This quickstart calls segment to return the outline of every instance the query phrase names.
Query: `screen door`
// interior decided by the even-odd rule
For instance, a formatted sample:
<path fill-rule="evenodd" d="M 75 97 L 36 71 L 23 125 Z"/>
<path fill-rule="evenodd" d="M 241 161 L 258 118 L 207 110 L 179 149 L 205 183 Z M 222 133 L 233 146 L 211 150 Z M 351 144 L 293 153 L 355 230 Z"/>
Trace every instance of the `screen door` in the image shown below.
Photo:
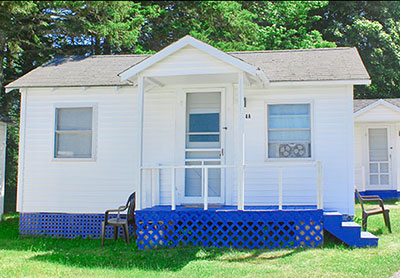
<path fill-rule="evenodd" d="M 390 163 L 389 158 L 388 135 L 388 128 L 368 128 L 369 154 L 369 184 L 378 188 L 384 186 L 388 186 L 390 183 Z"/>
<path fill-rule="evenodd" d="M 221 165 L 222 148 L 221 129 L 222 112 L 221 105 L 221 92 L 202 92 L 200 93 L 187 93 L 186 98 L 186 124 L 185 137 L 186 141 L 185 154 L 185 165 Z M 204 189 L 204 180 L 205 172 L 200 168 L 185 169 L 184 203 L 203 203 Z M 208 197 L 209 203 L 223 203 L 222 171 L 218 168 L 210 168 L 208 171 Z"/>

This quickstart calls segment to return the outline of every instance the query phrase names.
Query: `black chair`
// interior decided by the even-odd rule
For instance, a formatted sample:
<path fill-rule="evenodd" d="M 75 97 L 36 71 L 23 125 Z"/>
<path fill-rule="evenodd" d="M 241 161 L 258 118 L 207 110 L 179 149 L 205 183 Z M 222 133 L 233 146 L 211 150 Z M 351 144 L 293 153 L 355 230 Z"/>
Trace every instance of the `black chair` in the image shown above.
<path fill-rule="evenodd" d="M 126 243 L 129 244 L 129 234 L 128 225 L 133 225 L 134 229 L 134 234 L 136 237 L 136 230 L 135 207 L 135 191 L 129 197 L 125 206 L 121 206 L 117 209 L 107 210 L 105 213 L 105 221 L 102 222 L 101 227 L 101 243 L 103 247 L 104 245 L 105 229 L 107 225 L 114 226 L 114 240 L 118 240 L 118 227 L 122 227 Z M 121 219 L 119 214 L 127 209 L 126 219 Z M 108 219 L 111 212 L 117 212 L 117 217 Z"/>
<path fill-rule="evenodd" d="M 362 227 L 364 231 L 367 229 L 367 220 L 369 216 L 379 214 L 383 214 L 385 224 L 387 227 L 390 234 L 391 232 L 391 228 L 389 214 L 389 210 L 385 209 L 383 201 L 380 197 L 376 195 L 372 196 L 361 196 L 357 189 L 355 191 L 358 199 L 360 203 L 362 211 Z M 371 209 L 366 210 L 363 203 L 367 201 L 376 201 L 379 203 L 379 207 L 378 207 Z"/>

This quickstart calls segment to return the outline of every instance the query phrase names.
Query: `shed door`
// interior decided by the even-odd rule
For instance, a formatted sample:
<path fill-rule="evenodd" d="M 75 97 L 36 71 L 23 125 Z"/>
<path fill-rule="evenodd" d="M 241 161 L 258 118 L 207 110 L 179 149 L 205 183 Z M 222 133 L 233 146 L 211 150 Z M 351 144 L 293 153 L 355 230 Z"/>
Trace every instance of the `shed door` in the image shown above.
<path fill-rule="evenodd" d="M 222 108 L 222 92 L 200 92 L 198 93 L 187 93 L 186 98 L 186 128 L 185 137 L 186 141 L 185 156 L 185 165 L 221 165 L 223 153 L 223 136 L 221 133 L 221 123 L 224 120 Z M 204 194 L 204 171 L 199 168 L 185 169 L 184 203 L 202 203 Z M 221 185 L 224 183 L 222 170 L 218 168 L 210 168 L 208 171 L 208 197 L 209 203 L 223 203 L 224 187 Z"/>
<path fill-rule="evenodd" d="M 369 160 L 369 181 L 370 189 L 388 189 L 390 186 L 390 159 L 388 137 L 388 128 L 369 128 L 368 131 Z"/>

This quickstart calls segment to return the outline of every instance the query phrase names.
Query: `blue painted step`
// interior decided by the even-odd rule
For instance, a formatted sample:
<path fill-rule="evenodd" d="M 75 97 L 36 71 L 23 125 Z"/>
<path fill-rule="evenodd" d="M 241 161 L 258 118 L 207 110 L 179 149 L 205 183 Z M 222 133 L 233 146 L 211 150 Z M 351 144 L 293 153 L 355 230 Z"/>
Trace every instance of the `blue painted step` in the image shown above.
<path fill-rule="evenodd" d="M 361 226 L 356 223 L 352 222 L 343 222 L 343 215 L 338 212 L 324 212 L 324 229 L 331 234 L 348 245 L 354 247 L 376 247 L 378 244 L 378 238 L 372 234 L 368 232 L 361 232 Z"/>

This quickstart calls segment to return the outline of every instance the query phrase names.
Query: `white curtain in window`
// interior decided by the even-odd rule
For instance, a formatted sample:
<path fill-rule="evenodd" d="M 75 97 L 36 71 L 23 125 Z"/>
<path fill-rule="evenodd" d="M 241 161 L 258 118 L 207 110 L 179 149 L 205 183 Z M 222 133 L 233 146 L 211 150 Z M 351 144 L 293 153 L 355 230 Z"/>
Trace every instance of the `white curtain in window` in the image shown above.
<path fill-rule="evenodd" d="M 268 105 L 268 155 L 270 158 L 285 157 L 310 157 L 311 155 L 310 148 L 311 150 L 311 133 L 310 110 L 310 104 L 285 104 L 283 105 Z"/>
<path fill-rule="evenodd" d="M 55 157 L 60 158 L 90 158 L 92 155 L 92 108 L 57 108 L 56 113 L 56 135 Z"/>

